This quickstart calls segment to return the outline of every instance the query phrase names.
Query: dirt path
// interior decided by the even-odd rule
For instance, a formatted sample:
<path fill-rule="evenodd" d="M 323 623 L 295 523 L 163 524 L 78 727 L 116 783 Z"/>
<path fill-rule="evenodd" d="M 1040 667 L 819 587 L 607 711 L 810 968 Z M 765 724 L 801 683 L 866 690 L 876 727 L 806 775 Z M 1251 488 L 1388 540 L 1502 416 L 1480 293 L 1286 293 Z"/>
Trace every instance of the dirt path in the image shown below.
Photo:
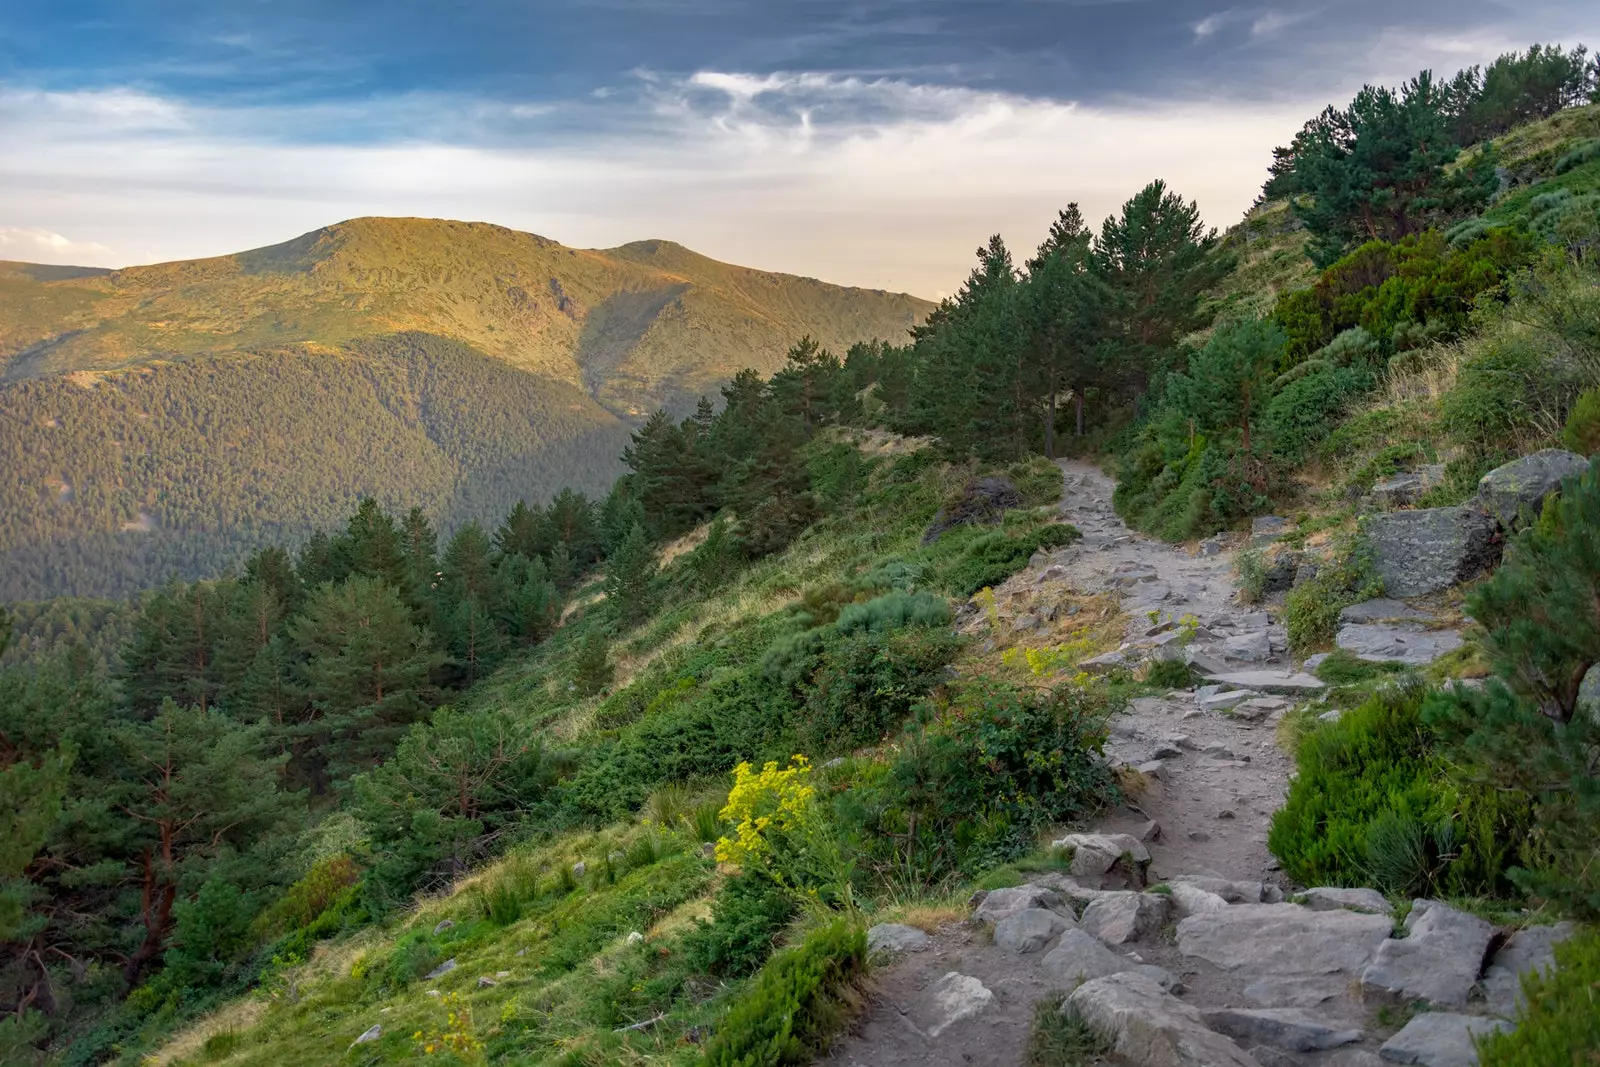
<path fill-rule="evenodd" d="M 1203 876 L 1241 883 L 1271 883 L 1275 867 L 1265 843 L 1270 817 L 1284 796 L 1292 763 L 1277 747 L 1273 727 L 1293 701 L 1257 691 L 1225 697 L 1201 687 L 1137 700 L 1115 720 L 1107 755 L 1114 761 L 1148 770 L 1148 788 L 1126 808 L 1107 813 L 1089 830 L 1131 834 L 1144 839 L 1151 854 L 1150 882 L 1181 876 Z M 1264 671 L 1289 676 L 1285 633 L 1266 613 L 1237 603 L 1230 551 L 1203 557 L 1130 531 L 1112 510 L 1113 480 L 1085 462 L 1061 461 L 1065 481 L 1061 514 L 1083 532 L 1082 541 L 1048 555 L 995 591 L 1002 604 L 1013 590 L 1031 589 L 1030 598 L 1116 592 L 1128 620 L 1123 648 L 1101 660 L 1134 664 L 1147 657 L 1187 654 L 1219 671 Z M 905 953 L 875 975 L 871 1004 L 858 1030 L 840 1042 L 824 1063 L 838 1067 L 920 1064 L 1020 1064 L 1024 1054 L 1037 1001 L 1071 986 L 1041 953 L 1019 954 L 997 948 L 981 925 L 960 922 L 935 931 L 925 951 Z M 1187 999 L 1210 1008 L 1236 999 L 1238 983 L 1204 962 L 1180 958 L 1167 933 L 1121 949 L 1182 976 Z M 918 1018 L 938 1016 L 930 1005 L 952 973 L 978 979 L 992 996 L 978 1012 L 934 1035 Z"/>

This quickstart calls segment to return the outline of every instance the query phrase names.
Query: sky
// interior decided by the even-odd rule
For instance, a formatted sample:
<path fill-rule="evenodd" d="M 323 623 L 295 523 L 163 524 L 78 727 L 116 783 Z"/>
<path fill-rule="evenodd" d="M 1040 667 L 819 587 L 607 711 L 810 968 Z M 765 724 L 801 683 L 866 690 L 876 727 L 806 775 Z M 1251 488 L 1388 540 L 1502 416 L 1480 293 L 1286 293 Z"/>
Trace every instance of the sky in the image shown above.
<path fill-rule="evenodd" d="M 0 259 L 110 266 L 217 255 L 280 242 L 335 221 L 365 215 L 409 215 L 490 221 L 584 248 L 662 237 L 730 262 L 936 298 L 956 290 L 988 235 L 999 231 L 1022 259 L 1069 200 L 1099 220 L 1153 178 L 1164 178 L 1219 228 L 1238 220 L 1263 182 L 1272 151 L 1326 104 L 1345 102 L 1363 82 L 1397 83 L 1425 66 L 1446 73 L 1537 41 L 1600 44 L 1600 19 L 1591 0 L 1277 0 L 1269 5 L 1195 0 L 11 0 L 0 6 Z"/>

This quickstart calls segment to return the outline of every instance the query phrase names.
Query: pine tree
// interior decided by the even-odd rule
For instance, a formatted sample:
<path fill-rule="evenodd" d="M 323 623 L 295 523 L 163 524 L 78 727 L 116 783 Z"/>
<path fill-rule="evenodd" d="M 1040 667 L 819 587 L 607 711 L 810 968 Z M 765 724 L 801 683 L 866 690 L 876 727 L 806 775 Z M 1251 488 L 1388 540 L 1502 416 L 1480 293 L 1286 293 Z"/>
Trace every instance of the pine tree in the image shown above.
<path fill-rule="evenodd" d="M 347 573 L 381 579 L 397 589 L 405 589 L 407 585 L 407 567 L 401 534 L 392 517 L 382 510 L 373 498 L 361 499 L 356 513 L 348 522 L 344 536 L 335 542 L 335 556 L 344 560 Z"/>
<path fill-rule="evenodd" d="M 429 603 L 439 570 L 437 556 L 437 534 L 421 507 L 413 507 L 401 524 L 400 534 L 406 581 L 405 589 L 408 600 L 419 609 Z"/>
<path fill-rule="evenodd" d="M 1188 375 L 1172 375 L 1167 385 L 1169 401 L 1202 432 L 1231 429 L 1240 431 L 1242 447 L 1248 452 L 1252 447 L 1252 429 L 1255 418 L 1270 398 L 1271 370 L 1281 356 L 1286 342 L 1284 331 L 1272 320 L 1250 319 L 1218 327 L 1202 351 L 1192 358 Z"/>
<path fill-rule="evenodd" d="M 231 854 L 248 854 L 259 847 L 262 838 L 294 830 L 300 799 L 277 790 L 277 772 L 282 759 L 262 755 L 262 728 L 233 723 L 228 717 L 166 702 L 151 720 L 126 725 L 114 733 L 125 768 L 116 792 L 118 806 L 138 827 L 132 849 L 141 903 L 137 920 L 144 934 L 122 970 L 126 981 L 134 985 L 165 948 L 173 928 L 174 909 L 181 896 L 197 892 L 208 868 Z M 254 871 L 260 881 L 271 880 L 268 872 Z"/>
<path fill-rule="evenodd" d="M 600 509 L 599 526 L 602 545 L 606 558 L 613 556 L 626 538 L 635 524 L 645 524 L 646 512 L 644 505 L 634 494 L 631 477 L 625 476 L 617 480 Z"/>
<path fill-rule="evenodd" d="M 830 420 L 835 413 L 830 402 L 834 384 L 842 368 L 839 360 L 808 335 L 803 337 L 788 351 L 786 365 L 771 378 L 770 391 L 780 412 L 799 421 L 807 438 L 813 435 L 817 427 Z"/>
<path fill-rule="evenodd" d="M 572 687 L 580 696 L 589 696 L 599 693 L 610 685 L 615 670 L 609 660 L 609 640 L 604 631 L 598 627 L 591 627 L 577 649 L 572 661 Z"/>
<path fill-rule="evenodd" d="M 552 543 L 564 545 L 574 566 L 580 571 L 592 565 L 600 556 L 600 545 L 594 507 L 583 494 L 564 488 L 552 500 L 546 513 L 546 527 Z"/>
<path fill-rule="evenodd" d="M 1105 319 L 1111 303 L 1110 290 L 1097 271 L 1092 252 L 1092 238 L 1075 203 L 1062 210 L 1034 259 L 1029 260 L 1022 313 L 1030 360 L 1028 371 L 1032 392 L 1044 395 L 1044 444 L 1046 457 L 1055 458 L 1054 440 L 1058 397 L 1063 391 L 1071 393 L 1076 405 L 1076 432 L 1081 436 L 1084 431 L 1084 401 L 1088 390 L 1100 384 L 1103 373 Z"/>
<path fill-rule="evenodd" d="M 530 560 L 546 555 L 551 545 L 545 515 L 540 507 L 530 507 L 520 499 L 494 534 L 494 548 L 503 555 L 519 555 Z"/>
<path fill-rule="evenodd" d="M 553 629 L 560 610 L 560 597 L 543 561 L 537 557 L 530 559 L 517 555 L 502 557 L 499 565 L 501 580 L 507 592 L 500 622 L 512 640 L 524 646 L 532 645 L 542 639 Z"/>
<path fill-rule="evenodd" d="M 293 560 L 285 549 L 279 546 L 270 546 L 257 552 L 246 562 L 242 584 L 248 587 L 263 586 L 271 590 L 286 614 L 293 614 L 303 601 L 305 588 L 297 576 Z"/>
<path fill-rule="evenodd" d="M 319 776 L 322 765 L 331 764 L 338 775 L 373 762 L 388 752 L 406 728 L 433 704 L 435 692 L 431 676 L 444 660 L 434 649 L 429 635 L 414 625 L 410 612 L 393 587 L 378 578 L 355 576 L 340 585 L 325 585 L 312 595 L 303 614 L 290 622 L 287 633 L 299 658 L 296 668 L 297 680 L 310 701 L 310 718 L 301 724 L 302 754 Z"/>
<path fill-rule="evenodd" d="M 468 523 L 453 536 L 441 562 L 441 573 L 436 598 L 439 628 L 445 644 L 461 674 L 460 682 L 471 685 L 496 665 L 507 647 L 507 639 L 499 624 L 506 609 L 507 593 L 503 586 L 501 574 L 494 564 L 490 541 L 476 523 Z"/>
<path fill-rule="evenodd" d="M 342 581 L 349 573 L 336 558 L 333 541 L 325 531 L 316 530 L 301 548 L 296 560 L 296 576 L 302 588 L 309 591 L 325 583 Z"/>
<path fill-rule="evenodd" d="M 656 598 L 653 585 L 657 570 L 656 556 L 643 526 L 636 523 L 616 553 L 607 561 L 605 588 L 607 601 L 616 617 L 626 626 L 637 625 L 654 611 Z"/>

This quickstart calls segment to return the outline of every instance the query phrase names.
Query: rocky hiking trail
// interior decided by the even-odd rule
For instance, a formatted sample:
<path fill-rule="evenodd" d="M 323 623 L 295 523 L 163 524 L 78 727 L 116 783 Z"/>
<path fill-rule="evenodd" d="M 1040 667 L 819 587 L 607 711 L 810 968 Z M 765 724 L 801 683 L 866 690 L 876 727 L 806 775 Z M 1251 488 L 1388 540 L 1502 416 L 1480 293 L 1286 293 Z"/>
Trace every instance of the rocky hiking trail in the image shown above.
<path fill-rule="evenodd" d="M 1477 1063 L 1472 1034 L 1510 1026 L 1522 971 L 1551 964 L 1553 944 L 1571 930 L 1565 925 L 1509 933 L 1439 902 L 1417 901 L 1397 931 L 1391 904 L 1375 890 L 1290 886 L 1266 848 L 1267 825 L 1286 793 L 1293 763 L 1276 743 L 1276 724 L 1288 709 L 1319 694 L 1323 684 L 1289 662 L 1285 632 L 1267 611 L 1238 603 L 1231 552 L 1213 540 L 1197 554 L 1129 531 L 1111 509 L 1112 481 L 1092 465 L 1062 460 L 1065 483 L 1061 514 L 1083 532 L 1082 541 L 1047 554 L 995 591 L 1002 626 L 1023 634 L 1039 627 L 1033 613 L 1053 596 L 1116 593 L 1127 621 L 1122 648 L 1084 663 L 1091 670 L 1168 657 L 1186 658 L 1209 684 L 1134 701 L 1113 722 L 1107 758 L 1142 771 L 1149 786 L 1126 806 L 1103 814 L 1085 833 L 1066 834 L 1053 843 L 1072 855 L 1068 871 L 1039 875 L 1026 885 L 974 895 L 969 918 L 926 931 L 891 923 L 872 928 L 868 942 L 877 960 L 863 1017 L 822 1062 L 833 1067 L 1023 1063 L 1040 1001 L 1062 1002 L 1115 1046 L 1109 1057 L 1085 1061 L 1139 1067 L 1374 1067 L 1386 1064 L 1469 1067 Z M 1395 603 L 1354 626 L 1382 627 L 1406 608 Z"/>

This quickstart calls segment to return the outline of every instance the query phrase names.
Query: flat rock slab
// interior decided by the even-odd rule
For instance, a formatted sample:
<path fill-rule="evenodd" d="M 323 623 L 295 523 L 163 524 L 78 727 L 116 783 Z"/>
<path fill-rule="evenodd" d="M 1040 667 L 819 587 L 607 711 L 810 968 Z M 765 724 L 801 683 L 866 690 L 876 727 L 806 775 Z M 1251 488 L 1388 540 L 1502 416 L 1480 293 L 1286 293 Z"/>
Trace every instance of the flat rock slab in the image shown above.
<path fill-rule="evenodd" d="M 1482 968 L 1485 955 L 1496 929 L 1488 922 L 1435 901 L 1418 900 L 1405 920 L 1407 938 L 1384 940 L 1372 962 L 1361 974 L 1362 997 L 1398 1000 L 1423 1000 L 1432 1005 L 1444 1007 L 1464 1007 Z"/>
<path fill-rule="evenodd" d="M 1558 491 L 1565 479 L 1582 475 L 1589 468 L 1589 461 L 1579 454 L 1559 449 L 1545 449 L 1527 455 L 1491 471 L 1479 479 L 1478 494 L 1480 504 L 1509 529 L 1517 525 L 1524 514 L 1536 518 L 1546 497 Z"/>
<path fill-rule="evenodd" d="M 1452 630 L 1429 630 L 1415 622 L 1394 623 L 1349 623 L 1339 626 L 1336 637 L 1336 645 L 1359 659 L 1371 662 L 1398 662 L 1413 666 L 1425 666 L 1461 647 L 1464 642 L 1460 633 Z"/>
<path fill-rule="evenodd" d="M 1521 976 L 1533 972 L 1544 972 L 1554 967 L 1554 946 L 1572 936 L 1576 928 L 1570 921 L 1557 924 L 1529 927 L 1514 933 L 1495 954 L 1481 982 L 1488 1009 L 1498 1015 L 1510 1017 L 1522 1006 Z"/>
<path fill-rule="evenodd" d="M 1477 1067 L 1479 1060 L 1473 1041 L 1474 1037 L 1496 1031 L 1507 1031 L 1514 1028 L 1503 1020 L 1444 1012 L 1427 1012 L 1413 1017 L 1404 1028 L 1382 1045 L 1379 1051 L 1380 1058 L 1393 1063 L 1417 1065 L 1424 1067 Z"/>
<path fill-rule="evenodd" d="M 1093 936 L 1080 929 L 1069 929 L 1063 933 L 1056 945 L 1041 960 L 1040 967 L 1051 979 L 1068 989 L 1080 982 L 1115 974 L 1128 973 L 1139 974 L 1164 989 L 1177 985 L 1176 977 L 1158 966 L 1138 963 L 1109 949 Z"/>
<path fill-rule="evenodd" d="M 1297 901 L 1314 910 L 1327 911 L 1342 909 L 1391 916 L 1394 910 L 1392 904 L 1377 890 L 1368 888 L 1332 887 L 1313 887 L 1297 895 Z"/>
<path fill-rule="evenodd" d="M 1262 882 L 1248 881 L 1234 881 L 1208 876 L 1182 875 L 1169 880 L 1171 887 L 1175 889 L 1179 885 L 1188 885 L 1216 895 L 1229 904 L 1249 903 L 1255 904 L 1264 902 L 1264 886 Z"/>
<path fill-rule="evenodd" d="M 1168 885 L 1169 893 L 1175 909 L 1181 918 L 1207 912 L 1225 909 L 1229 906 L 1228 902 L 1221 896 L 1188 882 L 1173 882 Z"/>
<path fill-rule="evenodd" d="M 1257 690 L 1262 692 L 1292 695 L 1317 692 L 1326 688 L 1325 683 L 1310 674 L 1268 670 L 1207 673 L 1208 681 L 1235 688 Z"/>
<path fill-rule="evenodd" d="M 947 973 L 930 986 L 925 995 L 910 1013 L 913 1024 L 930 1038 L 934 1038 L 958 1023 L 979 1014 L 989 1007 L 994 998 L 992 991 L 976 978 L 951 971 Z"/>
<path fill-rule="evenodd" d="M 1401 601 L 1390 598 L 1381 597 L 1350 605 L 1342 609 L 1339 614 L 1339 623 L 1362 623 L 1427 620 L 1428 616 L 1424 613 Z"/>
<path fill-rule="evenodd" d="M 900 924 L 887 923 L 873 926 L 867 931 L 867 945 L 870 953 L 923 952 L 932 946 L 932 939 L 923 931 L 917 928 Z"/>
<path fill-rule="evenodd" d="M 1253 980 L 1245 993 L 1266 1006 L 1302 1006 L 1320 1002 L 1364 972 L 1391 931 L 1391 921 L 1385 916 L 1346 911 L 1316 911 L 1294 904 L 1239 904 L 1192 914 L 1178 923 L 1178 947 L 1183 954 L 1200 958 L 1225 969 L 1244 972 Z M 1285 982 L 1285 978 L 1309 978 L 1312 982 Z"/>
<path fill-rule="evenodd" d="M 995 923 L 1021 911 L 1033 908 L 1042 908 L 1060 911 L 1066 908 L 1065 899 L 1058 890 L 1032 883 L 1017 887 L 989 891 L 977 905 L 973 916 L 976 920 Z"/>
<path fill-rule="evenodd" d="M 1416 597 L 1438 592 L 1471 579 L 1493 567 L 1500 557 L 1499 522 L 1490 514 L 1473 506 L 1454 507 L 1394 512 L 1370 517 L 1363 527 L 1363 535 L 1372 552 L 1374 571 L 1382 578 L 1386 592 L 1395 597 Z"/>
<path fill-rule="evenodd" d="M 1361 1040 L 1363 1031 L 1334 1026 L 1301 1009 L 1293 1008 L 1254 1009 L 1231 1008 L 1204 1012 L 1205 1023 L 1211 1028 L 1244 1043 L 1257 1043 L 1288 1051 L 1309 1052 L 1335 1048 Z"/>
<path fill-rule="evenodd" d="M 1041 908 L 1026 908 L 997 921 L 994 928 L 994 944 L 1002 950 L 1017 954 L 1026 954 L 1040 951 L 1061 934 L 1074 926 L 1073 921 L 1054 911 Z"/>
<path fill-rule="evenodd" d="M 1260 1067 L 1259 1061 L 1248 1055 L 1231 1039 L 1208 1028 L 1199 1010 L 1164 991 L 1159 985 L 1139 975 L 1121 974 L 1090 980 L 1069 995 L 1065 1006 L 1076 1012 L 1093 1030 L 1112 1043 L 1119 1060 L 1142 1067 Z"/>

